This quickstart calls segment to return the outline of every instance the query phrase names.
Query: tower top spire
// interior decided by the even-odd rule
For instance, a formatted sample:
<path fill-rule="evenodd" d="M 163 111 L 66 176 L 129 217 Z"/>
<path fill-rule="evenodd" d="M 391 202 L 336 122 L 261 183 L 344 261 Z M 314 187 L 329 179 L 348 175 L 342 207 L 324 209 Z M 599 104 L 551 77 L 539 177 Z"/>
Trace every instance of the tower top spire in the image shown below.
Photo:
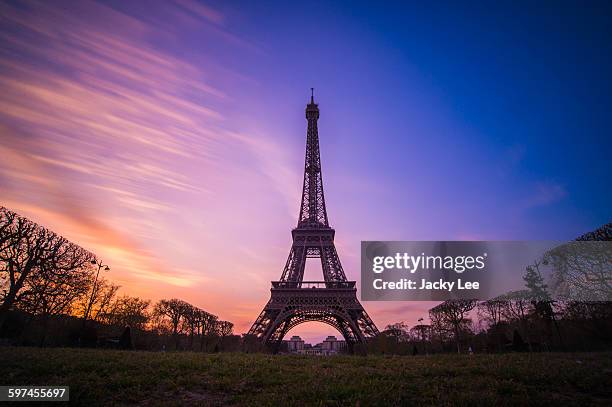
<path fill-rule="evenodd" d="M 311 87 L 311 98 L 310 102 L 306 107 L 306 115 L 307 119 L 318 119 L 319 115 L 319 111 L 318 106 L 314 101 L 314 88 Z"/>
<path fill-rule="evenodd" d="M 321 163 L 319 147 L 319 140 L 317 124 L 319 113 L 318 105 L 314 101 L 314 89 L 311 87 L 311 101 L 306 107 L 306 118 L 308 122 L 306 148 L 304 179 L 302 199 L 298 227 L 330 228 L 329 227 L 323 192 L 323 187 L 321 171 Z"/>

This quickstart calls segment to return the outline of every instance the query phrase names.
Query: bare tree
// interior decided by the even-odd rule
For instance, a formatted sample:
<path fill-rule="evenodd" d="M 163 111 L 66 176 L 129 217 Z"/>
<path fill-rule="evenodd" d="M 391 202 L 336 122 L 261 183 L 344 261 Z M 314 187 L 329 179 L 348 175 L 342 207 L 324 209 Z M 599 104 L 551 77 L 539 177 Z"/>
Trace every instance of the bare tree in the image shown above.
<path fill-rule="evenodd" d="M 108 309 L 101 314 L 100 319 L 103 322 L 112 325 L 123 327 L 128 326 L 135 329 L 144 330 L 150 318 L 149 310 L 150 300 L 145 300 L 135 297 L 125 295 L 115 299 L 108 308 Z"/>
<path fill-rule="evenodd" d="M 420 324 L 411 328 L 410 331 L 411 336 L 422 344 L 423 350 L 427 354 L 426 342 L 430 340 L 431 332 L 431 325 Z"/>
<path fill-rule="evenodd" d="M 198 308 L 190 304 L 186 304 L 183 311 L 183 317 L 182 321 L 184 326 L 184 331 L 188 332 L 189 336 L 189 349 L 192 350 L 193 348 L 194 338 L 197 333 L 199 324 L 200 314 L 201 310 Z"/>
<path fill-rule="evenodd" d="M 502 324 L 505 320 L 505 311 L 507 305 L 505 300 L 497 299 L 491 299 L 478 303 L 477 307 L 478 311 L 477 314 L 480 322 L 486 326 L 486 333 L 488 340 L 488 344 L 493 345 L 498 350 L 502 350 L 506 342 L 506 338 Z"/>
<path fill-rule="evenodd" d="M 457 347 L 457 352 L 460 353 L 460 329 L 463 324 L 469 320 L 465 317 L 471 310 L 475 308 L 477 301 L 468 299 L 455 299 L 451 300 L 448 300 L 429 310 L 431 320 L 433 325 L 437 325 L 441 329 L 452 329 Z"/>
<path fill-rule="evenodd" d="M 549 331 L 551 331 L 550 326 L 552 323 L 558 336 L 560 345 L 563 349 L 563 338 L 561 332 L 555 313 L 555 308 L 556 302 L 552 299 L 539 267 L 548 263 L 548 259 L 545 254 L 543 261 L 537 260 L 532 264 L 526 267 L 526 271 L 523 277 L 526 286 L 530 293 L 534 314 L 542 319 L 545 323 Z M 548 335 L 552 343 L 552 332 Z"/>
<path fill-rule="evenodd" d="M 551 265 L 553 270 L 551 282 L 551 288 L 556 298 L 573 301 L 612 301 L 612 243 L 605 241 L 579 241 L 566 243 L 551 250 L 546 254 L 545 261 Z"/>
<path fill-rule="evenodd" d="M 233 329 L 234 325 L 232 322 L 226 321 L 220 321 L 216 324 L 217 326 L 217 331 L 222 338 L 224 338 L 233 334 Z"/>
<path fill-rule="evenodd" d="M 6 246 L 10 245 L 12 241 L 16 236 L 16 229 L 14 226 L 16 222 L 18 215 L 15 213 L 3 207 L 0 207 L 0 253 L 4 250 Z"/>
<path fill-rule="evenodd" d="M 576 237 L 576 241 L 612 241 L 612 222 L 601 226 L 595 230 L 582 235 L 577 238 Z"/>
<path fill-rule="evenodd" d="M 172 336 L 174 337 L 175 345 L 175 349 L 178 349 L 179 339 L 179 328 L 185 314 L 185 311 L 192 306 L 183 300 L 175 299 L 168 300 L 161 300 L 155 305 L 153 313 L 157 316 L 163 318 L 167 318 L 171 327 Z"/>
<path fill-rule="evenodd" d="M 533 311 L 533 303 L 531 293 L 527 290 L 519 290 L 517 291 L 513 291 L 496 298 L 496 300 L 500 300 L 503 301 L 504 307 L 503 313 L 506 318 L 510 320 L 516 320 L 522 329 L 524 334 L 527 339 L 529 351 L 532 351 L 532 344 L 528 324 L 528 320 Z"/>
<path fill-rule="evenodd" d="M 489 300 L 483 301 L 477 304 L 479 317 L 486 321 L 491 328 L 497 325 L 503 320 L 504 316 L 504 310 L 506 305 L 504 300 L 496 299 Z"/>
<path fill-rule="evenodd" d="M 97 321 L 101 321 L 111 305 L 120 287 L 117 285 L 103 278 L 100 278 L 96 281 L 91 278 L 88 285 L 87 295 L 81 297 L 79 307 L 83 316 L 83 324 L 88 320 Z"/>
<path fill-rule="evenodd" d="M 45 293 L 62 291 L 62 287 L 73 286 L 77 280 L 80 288 L 84 283 L 84 279 L 76 278 L 74 273 L 88 273 L 90 261 L 96 258 L 93 254 L 70 242 L 64 238 L 4 208 L 0 208 L 0 285 L 2 289 L 2 294 L 0 308 L 0 329 L 3 324 L 10 309 L 22 298 L 35 296 L 40 301 L 45 298 Z"/>
<path fill-rule="evenodd" d="M 23 217 L 21 217 L 3 207 L 0 210 L 0 230 L 3 234 L 0 238 L 1 245 L 0 258 L 0 283 L 2 287 L 2 295 L 0 307 L 0 328 L 1 328 L 8 312 L 12 307 L 28 276 L 41 262 L 47 242 L 47 235 L 44 230 L 37 231 L 37 225 Z"/>
<path fill-rule="evenodd" d="M 225 345 L 225 338 L 226 338 L 233 334 L 233 330 L 234 324 L 228 321 L 218 321 L 216 324 L 216 331 L 220 338 L 220 343 L 222 348 L 222 350 Z"/>
<path fill-rule="evenodd" d="M 96 303 L 100 302 L 103 307 L 107 305 L 114 296 L 119 287 L 111 284 L 110 286 L 102 279 L 100 279 L 100 270 L 108 271 L 110 270 L 109 266 L 96 258 L 91 260 L 91 264 L 97 267 L 91 286 L 91 292 L 83 308 L 84 309 L 82 325 L 82 330 L 84 330 L 88 319 L 91 315 L 92 309 Z"/>
<path fill-rule="evenodd" d="M 385 327 L 384 334 L 394 339 L 397 343 L 401 342 L 405 342 L 409 340 L 408 326 L 403 322 L 397 322 L 399 323 L 390 324 Z"/>
<path fill-rule="evenodd" d="M 77 299 L 86 295 L 90 279 L 90 271 L 87 267 L 87 260 L 79 267 L 74 265 L 80 263 L 78 250 L 68 250 L 64 252 L 65 261 L 55 262 L 51 266 L 43 265 L 38 272 L 30 274 L 27 280 L 27 286 L 18 304 L 20 308 L 40 317 L 42 324 L 42 335 L 40 341 L 40 346 L 44 346 L 47 333 L 48 321 L 51 316 L 69 313 Z"/>
<path fill-rule="evenodd" d="M 208 340 L 210 336 L 216 333 L 216 329 L 218 317 L 205 311 L 200 310 L 197 321 L 200 338 L 200 351 L 208 351 Z"/>

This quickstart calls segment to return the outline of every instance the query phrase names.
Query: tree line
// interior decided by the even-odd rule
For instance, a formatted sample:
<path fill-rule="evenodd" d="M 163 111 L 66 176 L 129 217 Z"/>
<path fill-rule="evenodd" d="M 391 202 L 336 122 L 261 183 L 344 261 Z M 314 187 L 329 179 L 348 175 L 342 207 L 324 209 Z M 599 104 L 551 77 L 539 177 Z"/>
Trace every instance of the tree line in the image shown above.
<path fill-rule="evenodd" d="M 51 231 L 5 208 L 0 206 L 0 343 L 52 346 L 99 346 L 162 350 L 187 350 L 208 352 L 235 350 L 258 351 L 264 350 L 255 338 L 241 337 L 233 334 L 233 324 L 180 299 L 163 299 L 153 304 L 150 300 L 119 293 L 120 287 L 99 274 L 108 269 L 95 255 Z M 591 251 L 576 245 L 582 241 L 596 241 L 608 243 L 612 240 L 612 223 L 600 228 L 552 250 L 543 258 L 526 267 L 524 275 L 525 289 L 507 293 L 487 301 L 465 300 L 448 300 L 429 309 L 427 324 L 422 317 L 414 327 L 402 322 L 389 325 L 367 344 L 368 351 L 376 353 L 491 352 L 559 350 L 599 350 L 612 348 L 612 273 L 610 269 L 610 245 L 596 247 Z M 556 271 L 547 285 L 539 269 L 546 263 L 554 264 Z"/>
<path fill-rule="evenodd" d="M 180 299 L 163 299 L 154 304 L 149 300 L 127 295 L 119 295 L 120 287 L 100 275 L 100 271 L 109 270 L 95 255 L 61 236 L 4 207 L 0 208 L 0 337 L 3 342 L 16 344 L 45 345 L 117 346 L 150 349 L 186 349 L 207 351 L 227 349 L 233 336 L 233 324 Z"/>
<path fill-rule="evenodd" d="M 524 352 L 547 351 L 595 351 L 612 349 L 612 305 L 608 302 L 556 301 L 548 304 L 530 299 L 507 299 L 498 298 L 485 301 L 467 300 L 448 300 L 434 307 L 429 310 L 429 323 L 420 323 L 413 326 L 402 322 L 387 325 L 378 337 L 373 339 L 368 348 L 375 353 L 410 354 L 423 354 L 445 352 L 463 353 L 478 352 L 492 353 L 514 351 Z"/>
<path fill-rule="evenodd" d="M 525 289 L 509 292 L 486 301 L 450 299 L 431 308 L 428 313 L 429 323 L 424 323 L 422 317 L 415 326 L 400 322 L 388 325 L 369 345 L 371 352 L 411 354 L 442 352 L 471 352 L 612 350 L 612 265 L 611 258 L 612 224 L 607 224 L 594 231 L 581 236 L 574 241 L 553 248 L 532 264 L 527 266 L 523 275 Z M 540 268 L 553 265 L 549 281 L 545 281 Z"/>

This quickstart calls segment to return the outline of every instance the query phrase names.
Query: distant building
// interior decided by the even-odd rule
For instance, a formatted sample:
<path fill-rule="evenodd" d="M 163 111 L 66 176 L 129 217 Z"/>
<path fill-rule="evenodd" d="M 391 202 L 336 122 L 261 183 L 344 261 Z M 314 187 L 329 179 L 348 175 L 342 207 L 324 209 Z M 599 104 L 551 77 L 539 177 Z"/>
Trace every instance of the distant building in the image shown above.
<path fill-rule="evenodd" d="M 305 346 L 304 340 L 303 340 L 298 336 L 292 336 L 290 340 L 288 341 L 287 342 L 287 350 L 291 353 L 299 353 L 304 350 Z"/>
<path fill-rule="evenodd" d="M 307 343 L 298 336 L 294 336 L 289 340 L 284 340 L 283 342 L 286 346 L 287 352 L 308 355 L 333 355 L 345 352 L 346 350 L 346 342 L 343 340 L 339 340 L 334 336 L 329 336 L 321 343 L 314 345 Z"/>
<path fill-rule="evenodd" d="M 329 336 L 322 342 L 321 347 L 323 351 L 329 354 L 333 354 L 343 352 L 346 350 L 346 342 L 343 340 L 339 340 L 334 336 Z"/>
<path fill-rule="evenodd" d="M 303 349 L 300 353 L 299 351 L 300 354 L 309 355 L 325 355 L 325 354 L 322 349 L 321 344 L 319 344 Z"/>
<path fill-rule="evenodd" d="M 324 355 L 322 356 L 333 355 L 345 352 L 347 348 L 345 340 L 339 340 L 334 336 L 329 336 L 321 343 L 314 345 L 307 343 L 299 336 L 293 336 L 288 340 L 283 340 L 283 343 L 287 352 L 306 355 Z"/>

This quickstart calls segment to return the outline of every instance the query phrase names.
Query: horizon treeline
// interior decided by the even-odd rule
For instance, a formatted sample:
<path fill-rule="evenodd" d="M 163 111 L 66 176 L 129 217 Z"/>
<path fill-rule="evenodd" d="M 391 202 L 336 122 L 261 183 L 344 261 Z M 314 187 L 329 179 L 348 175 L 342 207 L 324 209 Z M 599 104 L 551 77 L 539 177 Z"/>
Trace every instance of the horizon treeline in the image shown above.
<path fill-rule="evenodd" d="M 163 299 L 152 305 L 150 300 L 119 293 L 120 287 L 104 277 L 100 272 L 111 270 L 107 265 L 102 264 L 95 255 L 52 231 L 4 207 L 0 207 L 0 338 L 4 343 L 45 346 L 99 346 L 150 349 L 160 349 L 223 350 L 229 338 L 233 336 L 233 324 L 180 299 Z"/>
<path fill-rule="evenodd" d="M 611 259 L 612 222 L 585 234 L 572 241 L 554 248 L 526 267 L 523 278 L 526 287 L 485 301 L 453 299 L 442 302 L 429 310 L 429 324 L 425 324 L 422 319 L 412 327 L 403 322 L 388 325 L 369 345 L 370 350 L 375 352 L 408 354 L 447 352 L 557 351 L 591 351 L 612 349 L 612 283 L 612 268 Z M 540 269 L 547 265 L 555 265 L 550 282 L 546 282 Z M 580 242 L 600 242 L 585 245 Z"/>
<path fill-rule="evenodd" d="M 491 353 L 514 351 L 524 352 L 557 351 L 599 351 L 612 349 L 612 303 L 603 301 L 593 302 L 569 301 L 549 301 L 537 300 L 526 298 L 502 299 L 497 298 L 485 301 L 467 300 L 448 300 L 434 307 L 429 310 L 429 323 L 420 323 L 412 326 L 402 322 L 387 325 L 380 335 L 372 340 L 368 345 L 368 350 L 373 353 L 402 354 L 423 354 L 447 352 L 458 353 L 484 352 Z"/>
<path fill-rule="evenodd" d="M 109 268 L 93 254 L 59 235 L 5 208 L 0 206 L 0 344 L 43 346 L 87 346 L 153 350 L 230 351 L 266 351 L 253 337 L 234 335 L 233 324 L 178 298 L 163 299 L 153 304 L 150 300 L 120 293 L 120 287 L 102 276 Z M 524 274 L 525 288 L 486 301 L 466 300 L 447 300 L 428 310 L 429 324 L 421 320 L 413 327 L 403 322 L 390 324 L 364 347 L 356 347 L 373 353 L 414 354 L 445 352 L 476 352 L 605 350 L 612 349 L 612 302 L 580 300 L 598 289 L 600 298 L 610 298 L 612 291 L 609 259 L 611 253 L 599 250 L 586 255 L 568 242 L 527 267 Z M 539 270 L 543 262 L 558 262 L 554 285 L 563 287 L 570 296 L 565 299 L 551 299 L 550 291 Z M 612 224 L 607 224 L 596 230 L 579 237 L 576 241 L 611 241 L 612 237 Z"/>

